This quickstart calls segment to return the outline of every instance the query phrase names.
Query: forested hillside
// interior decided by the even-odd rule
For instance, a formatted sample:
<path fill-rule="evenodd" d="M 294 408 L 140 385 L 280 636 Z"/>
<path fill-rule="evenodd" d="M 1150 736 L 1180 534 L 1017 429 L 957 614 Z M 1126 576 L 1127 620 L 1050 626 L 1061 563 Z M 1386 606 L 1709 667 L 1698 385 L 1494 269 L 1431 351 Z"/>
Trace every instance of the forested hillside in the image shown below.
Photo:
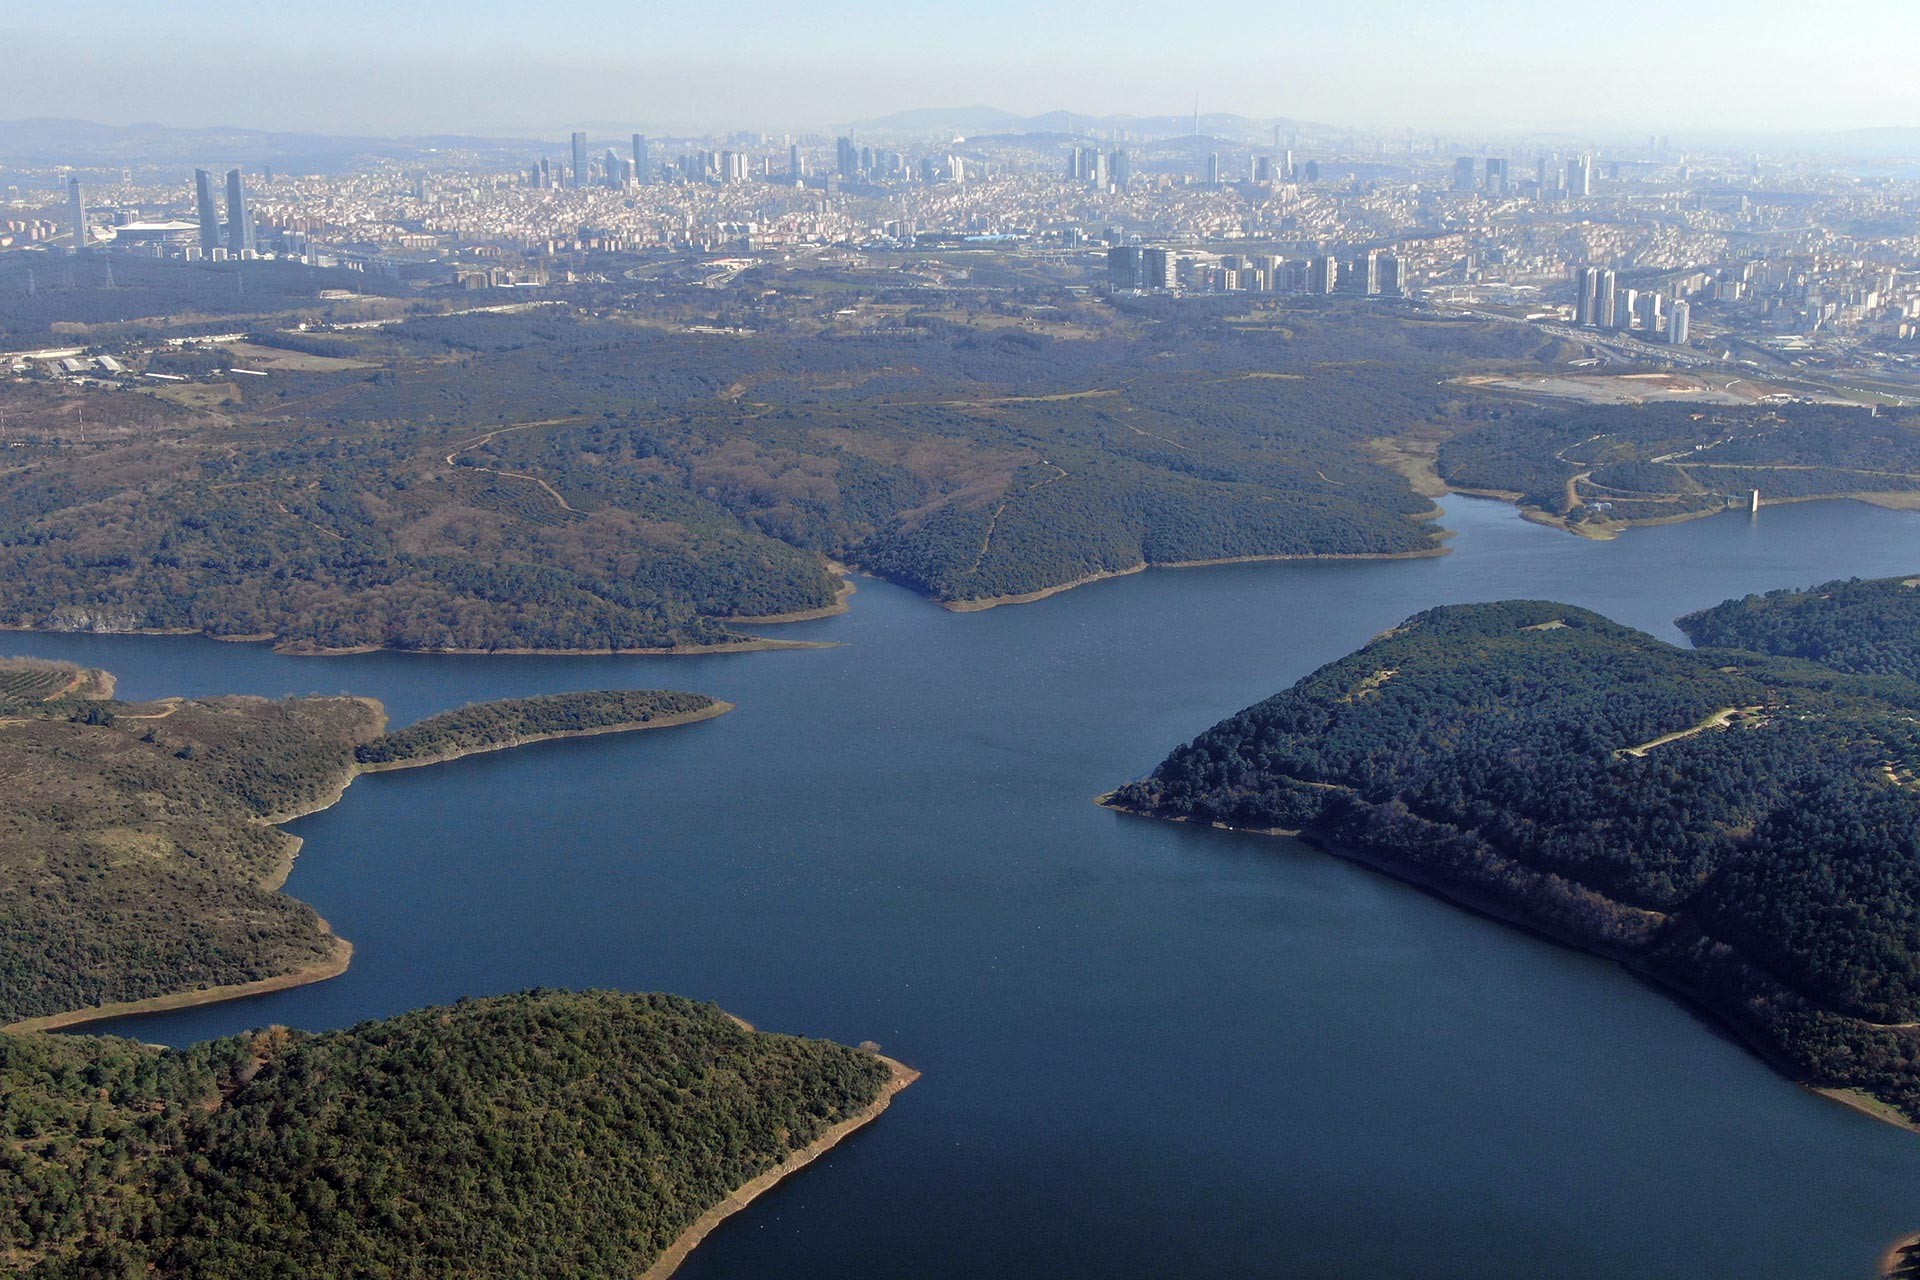
<path fill-rule="evenodd" d="M 1681 650 L 1564 604 L 1512 602 L 1430 610 L 1176 750 L 1150 777 L 1117 790 L 1110 803 L 1145 814 L 1247 827 L 1293 829 L 1470 903 L 1622 959 L 1709 1004 L 1799 1077 L 1828 1088 L 1864 1090 L 1920 1119 L 1920 909 L 1920 683 L 1856 675 L 1750 652 Z"/>
<path fill-rule="evenodd" d="M 354 747 L 377 736 L 385 718 L 376 705 L 353 698 L 165 700 L 138 704 L 70 698 L 0 709 L 0 775 L 8 779 L 0 826 L 0 1024 L 74 1009 L 326 968 L 337 957 L 337 943 L 308 906 L 274 891 L 298 843 L 264 820 L 319 805 L 351 776 Z"/>
<path fill-rule="evenodd" d="M 0 476 L 0 624 L 44 629 L 178 630 L 273 639 L 292 649 L 616 650 L 741 644 L 728 620 L 821 609 L 836 599 L 827 557 L 851 562 L 947 601 L 986 601 L 1138 566 L 1253 556 L 1400 555 L 1435 550 L 1430 503 L 1373 458 L 1368 443 L 1452 414 L 1465 393 L 1441 384 L 1447 363 L 1471 352 L 1524 354 L 1507 330 L 1305 304 L 1264 325 L 1228 324 L 1208 311 L 1144 310 L 1115 331 L 1074 337 L 902 318 L 892 330 L 732 339 L 592 320 L 570 310 L 429 317 L 347 334 L 254 333 L 249 351 L 290 355 L 258 376 L 218 381 L 218 353 L 189 352 L 204 383 L 159 386 L 151 398 L 101 390 L 67 402 L 28 384 L 0 386 L 30 430 Z"/>
<path fill-rule="evenodd" d="M 1920 578 L 1833 581 L 1801 591 L 1781 590 L 1730 601 L 1680 618 L 1677 625 L 1697 645 L 1741 648 L 1811 660 L 1844 672 L 1899 676 L 1920 681 Z"/>
<path fill-rule="evenodd" d="M 670 996 L 536 992 L 436 1007 L 323 1035 L 273 1029 L 168 1051 L 110 1038 L 0 1035 L 0 1272 L 43 1280 L 493 1277 L 569 1276 L 587 1280 L 631 1280 L 703 1212 L 835 1126 L 881 1103 L 896 1083 L 885 1059 L 835 1044 L 749 1030 L 715 1008 Z"/>

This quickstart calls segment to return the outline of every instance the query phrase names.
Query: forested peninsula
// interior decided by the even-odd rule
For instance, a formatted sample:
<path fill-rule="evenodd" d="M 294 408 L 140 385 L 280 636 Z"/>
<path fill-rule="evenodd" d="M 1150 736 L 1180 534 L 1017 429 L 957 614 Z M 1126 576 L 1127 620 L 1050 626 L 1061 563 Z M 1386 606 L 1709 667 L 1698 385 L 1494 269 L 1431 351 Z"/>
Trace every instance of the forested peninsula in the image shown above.
<path fill-rule="evenodd" d="M 503 700 L 450 711 L 389 735 L 380 704 L 353 697 L 164 699 L 136 703 L 111 699 L 112 677 L 65 664 L 12 660 L 0 662 L 0 774 L 9 780 L 7 805 L 0 815 L 0 1024 L 46 1028 L 135 1011 L 257 993 L 332 976 L 344 969 L 352 951 L 309 906 L 279 892 L 301 842 L 275 825 L 331 804 L 359 772 L 440 761 L 539 739 L 674 725 L 723 713 L 730 705 L 696 694 L 661 691 L 600 691 Z"/>
<path fill-rule="evenodd" d="M 1893 635 L 1854 638 L 1852 671 L 1738 648 L 1683 650 L 1570 605 L 1527 601 L 1431 609 L 1210 730 L 1104 800 L 1114 808 L 1164 818 L 1296 834 L 1476 908 L 1619 960 L 1713 1011 L 1792 1077 L 1909 1127 L 1920 1118 L 1920 684 L 1904 676 Z M 1761 630 L 1714 632 L 1730 641 Z M 1820 610 L 1796 596 L 1803 618 Z"/>
<path fill-rule="evenodd" d="M 874 1052 L 754 1030 L 713 1007 L 666 995 L 536 992 L 456 1003 L 319 1035 L 275 1028 L 172 1050 L 108 1038 L 0 1034 L 0 1273 L 42 1280 L 409 1280 L 458 1275 L 632 1280 L 653 1266 L 668 1270 L 740 1190 L 790 1171 L 879 1114 L 916 1073 Z"/>

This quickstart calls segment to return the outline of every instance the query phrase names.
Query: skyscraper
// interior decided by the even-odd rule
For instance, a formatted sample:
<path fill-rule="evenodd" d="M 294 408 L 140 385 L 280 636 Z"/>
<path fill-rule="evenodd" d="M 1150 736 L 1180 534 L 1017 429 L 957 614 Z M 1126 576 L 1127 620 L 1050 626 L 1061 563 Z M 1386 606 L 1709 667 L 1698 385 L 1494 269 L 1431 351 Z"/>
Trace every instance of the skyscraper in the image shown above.
<path fill-rule="evenodd" d="M 1593 158 L 1584 154 L 1569 160 L 1566 168 L 1567 180 L 1566 184 L 1569 194 L 1575 197 L 1586 197 L 1592 195 Z"/>
<path fill-rule="evenodd" d="M 1123 188 L 1128 185 L 1132 177 L 1130 152 L 1123 148 L 1114 149 L 1109 158 L 1110 177 L 1114 186 Z"/>
<path fill-rule="evenodd" d="M 1595 308 L 1600 272 L 1598 268 L 1584 267 L 1578 269 L 1575 280 L 1574 323 L 1585 326 L 1594 324 Z"/>
<path fill-rule="evenodd" d="M 788 160 L 788 176 L 796 181 L 805 177 L 804 163 L 800 147 L 796 142 L 789 145 Z"/>
<path fill-rule="evenodd" d="M 836 142 L 836 167 L 838 175 L 844 179 L 851 179 L 857 175 L 858 167 L 858 151 L 850 138 L 841 136 Z"/>
<path fill-rule="evenodd" d="M 1391 297 L 1405 297 L 1404 264 L 1398 256 L 1391 254 L 1382 254 L 1378 260 L 1378 284 L 1380 294 Z"/>
<path fill-rule="evenodd" d="M 221 244 L 221 228 L 212 175 L 207 169 L 195 169 L 195 190 L 199 229 L 200 247 L 208 255 Z"/>
<path fill-rule="evenodd" d="M 1150 247 L 1142 251 L 1143 281 L 1145 288 L 1170 290 L 1176 287 L 1178 270 L 1178 255 L 1167 249 L 1159 247 Z"/>
<path fill-rule="evenodd" d="M 1592 310 L 1588 323 L 1596 327 L 1610 327 L 1613 321 L 1616 300 L 1617 276 L 1613 270 L 1601 270 L 1596 275 L 1592 300 Z"/>
<path fill-rule="evenodd" d="M 1667 341 L 1673 345 L 1686 345 L 1689 340 L 1690 304 L 1683 300 L 1676 300 L 1672 303 L 1668 321 L 1667 334 Z"/>
<path fill-rule="evenodd" d="M 76 253 L 85 252 L 90 246 L 87 224 L 87 213 L 82 186 L 78 176 L 70 176 L 68 180 L 68 199 L 70 227 Z"/>
<path fill-rule="evenodd" d="M 1627 288 L 1617 291 L 1611 327 L 1621 331 L 1631 330 L 1638 310 L 1638 290 Z"/>
<path fill-rule="evenodd" d="M 1311 259 L 1309 270 L 1309 291 L 1315 294 L 1332 294 L 1337 287 L 1339 280 L 1339 264 L 1337 259 L 1330 255 L 1323 255 Z"/>
<path fill-rule="evenodd" d="M 255 251 L 256 247 L 254 228 L 247 206 L 243 177 L 240 169 L 236 167 L 226 173 L 227 214 L 228 218 L 227 233 L 229 255 L 238 255 Z"/>
<path fill-rule="evenodd" d="M 1209 185 L 1217 186 L 1220 182 L 1220 157 L 1218 152 L 1210 152 L 1207 159 L 1206 180 Z"/>
<path fill-rule="evenodd" d="M 1476 186 L 1476 160 L 1471 156 L 1461 156 L 1456 159 L 1454 168 L 1453 189 L 1457 192 L 1472 192 Z"/>
<path fill-rule="evenodd" d="M 1485 162 L 1485 189 L 1490 196 L 1504 196 L 1508 191 L 1508 161 L 1503 158 L 1488 158 Z"/>
<path fill-rule="evenodd" d="M 575 130 L 571 135 L 572 170 L 570 186 L 577 189 L 587 186 L 587 162 L 586 133 Z"/>
<path fill-rule="evenodd" d="M 631 139 L 633 181 L 637 183 L 645 183 L 651 180 L 650 150 L 648 139 L 644 134 L 634 133 Z"/>

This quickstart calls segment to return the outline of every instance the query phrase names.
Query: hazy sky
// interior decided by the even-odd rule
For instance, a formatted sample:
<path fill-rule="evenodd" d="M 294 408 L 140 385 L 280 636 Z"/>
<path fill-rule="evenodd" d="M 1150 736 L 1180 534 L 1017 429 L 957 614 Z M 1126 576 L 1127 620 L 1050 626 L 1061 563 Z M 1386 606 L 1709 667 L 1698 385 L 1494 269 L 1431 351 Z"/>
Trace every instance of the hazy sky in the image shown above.
<path fill-rule="evenodd" d="M 987 104 L 1023 111 L 1160 114 L 1190 111 L 1196 91 L 1204 109 L 1426 131 L 1566 128 L 1594 132 L 1801 130 L 1920 124 L 1920 0 L 1320 0 L 1185 0 L 1181 3 L 880 0 L 573 0 L 541 5 L 483 0 L 250 0 L 245 4 L 103 0 L 52 6 L 0 0 L 0 119 L 34 116 L 396 134 L 455 131 L 551 134 L 579 121 L 776 128 L 837 123 L 909 107 Z"/>

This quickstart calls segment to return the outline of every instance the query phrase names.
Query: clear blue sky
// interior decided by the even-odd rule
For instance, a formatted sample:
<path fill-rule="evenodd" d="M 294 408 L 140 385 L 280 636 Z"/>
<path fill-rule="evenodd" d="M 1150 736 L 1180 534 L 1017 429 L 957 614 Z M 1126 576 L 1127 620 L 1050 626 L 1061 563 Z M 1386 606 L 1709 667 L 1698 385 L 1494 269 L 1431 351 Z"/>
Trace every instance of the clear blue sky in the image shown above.
<path fill-rule="evenodd" d="M 1569 129 L 1642 133 L 1920 126 L 1920 0 L 1376 0 L 1188 0 L 1179 4 L 892 0 L 584 0 L 542 5 L 483 0 L 340 0 L 222 4 L 119 0 L 32 7 L 9 0 L 0 11 L 0 119 L 36 115 L 401 134 L 432 131 L 553 132 L 578 121 L 761 127 L 824 125 L 909 107 L 990 104 L 1018 111 L 1173 113 L 1190 109 L 1196 91 L 1207 109 L 1419 130 Z"/>

